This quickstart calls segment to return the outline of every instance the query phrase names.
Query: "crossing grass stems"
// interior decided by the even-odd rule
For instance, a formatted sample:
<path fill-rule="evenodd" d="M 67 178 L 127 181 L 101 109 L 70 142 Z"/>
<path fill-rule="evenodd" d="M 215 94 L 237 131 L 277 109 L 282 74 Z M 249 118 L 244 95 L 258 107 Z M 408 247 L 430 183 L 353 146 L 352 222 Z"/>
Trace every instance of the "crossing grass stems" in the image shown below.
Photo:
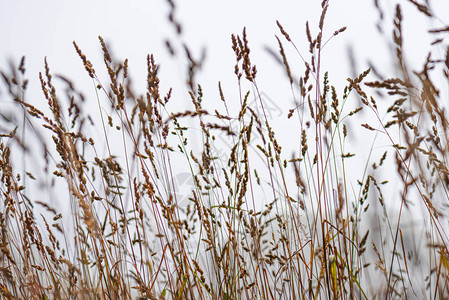
<path fill-rule="evenodd" d="M 77 42 L 73 45 L 95 87 L 86 98 L 75 87 L 75 82 L 61 75 L 53 75 L 46 59 L 39 81 L 48 106 L 42 110 L 27 100 L 25 58 L 8 72 L 2 71 L 3 82 L 15 107 L 12 116 L 2 111 L 2 128 L 0 144 L 1 203 L 0 224 L 0 293 L 4 299 L 132 299 L 360 299 L 447 298 L 449 273 L 447 190 L 449 184 L 446 95 L 441 91 L 449 81 L 449 48 L 438 58 L 448 27 L 433 28 L 429 34 L 435 37 L 421 70 L 411 70 L 404 57 L 403 16 L 401 6 L 397 4 L 393 22 L 393 57 L 398 67 L 398 76 L 381 78 L 373 67 L 348 80 L 341 94 L 330 82 L 330 75 L 322 69 L 322 49 L 346 28 L 337 29 L 329 35 L 324 23 L 330 2 L 324 0 L 318 27 L 306 23 L 307 53 L 303 53 L 279 21 L 276 39 L 282 64 L 295 104 L 284 117 L 291 121 L 299 142 L 292 154 L 286 152 L 276 137 L 275 127 L 268 118 L 257 80 L 257 69 L 251 60 L 250 39 L 245 28 L 241 35 L 232 35 L 231 46 L 235 54 L 235 72 L 239 99 L 227 99 L 225 88 L 218 82 L 217 95 L 206 95 L 194 78 L 200 64 L 184 44 L 189 67 L 187 86 L 191 110 L 173 111 L 173 90 L 161 91 L 158 62 L 152 54 L 147 57 L 147 89 L 142 95 L 134 92 L 128 72 L 128 60 L 120 61 L 113 58 L 104 40 L 99 36 L 107 77 L 102 79 Z M 352 131 L 374 137 L 359 178 L 354 181 L 348 164 L 363 154 L 347 152 L 354 141 Z M 54 193 L 57 186 L 65 186 L 65 193 L 58 192 L 57 203 L 71 207 L 67 215 L 55 208 L 55 204 L 27 191 L 27 183 L 47 187 L 44 195 Z M 178 171 L 180 156 L 193 181 L 186 201 L 182 203 L 174 178 Z M 17 167 L 21 158 L 43 163 L 41 176 Z M 94 120 L 83 108 L 90 97 L 97 101 L 99 118 Z M 218 135 L 225 137 L 230 146 L 224 156 L 217 156 Z M 436 18 L 427 5 L 409 1 L 426 18 Z M 174 13 L 175 5 L 170 0 L 170 20 L 180 36 L 183 30 Z M 203 99 L 215 97 L 222 106 L 214 111 L 204 108 Z M 423 219 L 417 228 L 410 230 L 403 221 L 419 215 Z M 376 135 L 387 140 L 386 151 L 377 152 Z M 199 149 L 191 140 L 194 134 L 199 135 L 202 145 Z M 286 57 L 287 46 L 297 52 L 297 57 Z M 93 139 L 93 128 L 103 133 Z M 30 140 L 42 154 L 30 148 Z M 303 74 L 293 74 L 300 66 Z M 174 55 L 173 46 L 167 41 L 170 51 Z M 238 111 L 230 111 L 238 103 Z M 250 97 L 257 99 L 251 106 Z"/>

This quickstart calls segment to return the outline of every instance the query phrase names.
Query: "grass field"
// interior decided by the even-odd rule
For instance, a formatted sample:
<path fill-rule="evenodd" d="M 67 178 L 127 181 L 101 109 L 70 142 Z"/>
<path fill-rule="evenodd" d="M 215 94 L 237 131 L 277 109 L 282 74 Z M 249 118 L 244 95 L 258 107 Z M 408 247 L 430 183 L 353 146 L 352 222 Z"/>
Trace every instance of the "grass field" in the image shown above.
<path fill-rule="evenodd" d="M 288 127 L 287 144 L 282 144 L 277 136 L 287 136 L 268 115 L 268 104 L 258 83 L 258 70 L 251 60 L 251 38 L 244 30 L 231 36 L 230 46 L 235 54 L 235 74 L 238 99 L 226 97 L 228 88 L 217 82 L 216 95 L 206 95 L 196 77 L 200 63 L 192 58 L 186 45 L 188 76 L 185 93 L 191 101 L 190 109 L 179 111 L 173 91 L 161 89 L 158 61 L 150 53 L 147 58 L 147 90 L 133 91 L 127 61 L 111 57 L 108 46 L 100 36 L 99 41 L 104 57 L 104 66 L 94 66 L 75 40 L 73 46 L 94 87 L 82 93 L 76 88 L 76 80 L 51 73 L 51 63 L 46 60 L 39 80 L 47 106 L 32 104 L 33 95 L 26 94 L 28 82 L 25 59 L 1 72 L 3 81 L 1 99 L 13 104 L 13 110 L 0 110 L 0 209 L 0 293 L 4 299 L 414 299 L 445 299 L 449 298 L 448 199 L 449 176 L 448 113 L 449 49 L 445 43 L 449 27 L 428 28 L 432 43 L 422 45 L 430 53 L 419 69 L 412 69 L 404 57 L 408 50 L 403 33 L 403 9 L 397 4 L 392 20 L 391 55 L 396 65 L 396 73 L 382 76 L 375 65 L 347 81 L 347 86 L 340 90 L 332 84 L 332 78 L 322 67 L 322 50 L 345 33 L 346 28 L 326 28 L 326 13 L 329 6 L 339 4 L 324 0 L 320 19 L 316 27 L 305 23 L 308 53 L 303 53 L 280 22 L 273 24 L 279 31 L 276 40 L 283 72 L 272 76 L 283 76 L 290 85 L 295 104 L 281 115 Z M 428 5 L 408 0 L 423 17 L 441 24 Z M 86 102 L 96 104 L 97 111 L 86 110 Z M 214 108 L 206 103 L 211 97 L 220 105 Z M 55 209 L 55 203 L 68 208 L 65 212 Z M 287 49 L 295 51 L 298 55 L 286 57 Z M 181 28 L 174 18 L 171 25 Z M 106 76 L 98 75 L 104 67 Z"/>

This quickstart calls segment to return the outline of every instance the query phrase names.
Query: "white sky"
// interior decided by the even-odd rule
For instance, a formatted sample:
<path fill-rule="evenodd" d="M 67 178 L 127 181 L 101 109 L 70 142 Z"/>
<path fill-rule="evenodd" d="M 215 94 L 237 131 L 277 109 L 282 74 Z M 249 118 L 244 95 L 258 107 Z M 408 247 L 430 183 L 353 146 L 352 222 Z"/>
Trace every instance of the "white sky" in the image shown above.
<path fill-rule="evenodd" d="M 28 1 L 22 0 L 10 1 L 0 0 L 0 66 L 6 66 L 7 58 L 14 57 L 17 62 L 23 54 L 27 59 L 28 77 L 37 78 L 37 72 L 43 70 L 43 59 L 46 55 L 53 71 L 77 79 L 78 87 L 83 86 L 89 81 L 73 48 L 72 41 L 76 41 L 98 70 L 102 70 L 102 58 L 97 36 L 101 35 L 110 45 L 117 58 L 130 60 L 130 71 L 136 83 L 144 84 L 145 58 L 147 53 L 154 53 L 158 62 L 162 65 L 161 71 L 171 86 L 180 83 L 186 72 L 182 60 L 174 61 L 168 57 L 164 44 L 166 37 L 175 40 L 174 30 L 167 20 L 168 4 L 165 0 L 105 1 Z M 308 45 L 305 36 L 305 21 L 310 21 L 312 34 L 315 32 L 320 13 L 320 1 L 214 1 L 192 0 L 188 1 L 177 1 L 176 17 L 183 25 L 184 33 L 182 38 L 194 51 L 194 56 L 199 57 L 203 47 L 207 49 L 207 61 L 202 73 L 202 83 L 205 88 L 210 86 L 216 89 L 217 80 L 233 83 L 234 54 L 231 49 L 230 37 L 231 33 L 240 34 L 243 27 L 247 27 L 253 62 L 258 66 L 261 84 L 278 79 L 285 83 L 281 68 L 262 47 L 268 46 L 277 52 L 278 48 L 274 35 L 281 35 L 274 21 L 279 20 L 303 53 L 307 54 Z M 328 36 L 341 27 L 348 26 L 347 31 L 333 40 L 324 52 L 323 69 L 330 71 L 331 82 L 344 84 L 346 77 L 351 75 L 348 69 L 347 48 L 351 45 L 358 60 L 357 73 L 367 68 L 366 59 L 375 57 L 377 64 L 390 68 L 391 61 L 385 47 L 385 42 L 374 27 L 379 16 L 371 0 L 340 0 L 330 2 L 325 28 Z M 427 27 L 424 18 L 416 18 L 415 8 L 405 1 L 399 1 L 405 10 L 404 26 L 410 33 L 406 40 L 412 51 L 406 54 L 413 60 L 421 60 L 427 53 L 422 41 L 427 38 L 423 34 Z M 386 8 L 384 25 L 386 35 L 391 36 L 391 24 L 395 1 L 378 0 Z M 296 66 L 297 74 L 302 74 L 304 65 L 285 42 L 291 65 Z M 435 1 L 438 6 L 433 9 L 442 20 L 448 19 L 443 12 L 449 11 L 449 1 Z M 264 88 L 268 94 L 279 92 L 266 84 Z M 38 86 L 38 81 L 31 79 L 31 88 Z"/>
<path fill-rule="evenodd" d="M 78 74 L 82 67 L 72 45 L 72 40 L 76 41 L 85 53 L 97 67 L 102 63 L 97 36 L 101 35 L 110 43 L 114 52 L 120 58 L 128 57 L 137 78 L 145 67 L 143 62 L 147 53 L 154 53 L 163 66 L 167 58 L 163 42 L 168 37 L 174 37 L 173 28 L 167 23 L 168 5 L 164 0 L 142 1 L 78 1 L 74 2 L 62 1 L 1 1 L 0 28 L 0 58 L 3 64 L 6 58 L 11 56 L 18 57 L 26 55 L 31 74 L 42 68 L 43 57 L 47 56 L 51 67 L 57 72 Z M 279 20 L 305 54 L 308 48 L 305 38 L 305 22 L 309 20 L 313 32 L 319 19 L 320 9 L 319 1 L 283 1 L 196 1 L 179 1 L 175 17 L 182 22 L 184 30 L 184 41 L 199 54 L 201 48 L 206 47 L 209 54 L 205 71 L 220 80 L 233 72 L 234 58 L 230 45 L 230 34 L 235 33 L 240 34 L 243 27 L 247 27 L 250 44 L 253 48 L 254 62 L 262 72 L 273 67 L 279 73 L 279 69 L 269 58 L 261 47 L 267 44 L 277 50 L 277 44 L 273 34 L 279 34 L 274 20 Z M 369 54 L 373 49 L 375 32 L 374 23 L 378 15 L 372 8 L 371 1 L 348 0 L 331 2 L 326 25 L 328 35 L 340 27 L 348 26 L 348 31 L 329 45 L 333 49 L 325 53 L 332 65 L 340 62 L 345 57 L 347 44 L 351 41 L 357 53 Z"/>
<path fill-rule="evenodd" d="M 111 45 L 118 58 L 129 58 L 132 65 L 136 67 L 134 72 L 140 72 L 144 67 L 142 63 L 147 53 L 154 53 L 163 66 L 167 58 L 163 42 L 168 37 L 174 38 L 173 29 L 167 22 L 168 6 L 167 2 L 162 0 L 108 1 L 26 1 L 22 0 L 12 1 L 1 0 L 0 21 L 0 61 L 2 65 L 9 56 L 19 57 L 25 54 L 31 72 L 42 68 L 43 57 L 47 56 L 51 66 L 54 70 L 65 74 L 82 70 L 71 41 L 76 41 L 98 69 L 102 64 L 97 36 L 101 34 Z M 274 35 L 280 35 L 274 21 L 278 19 L 299 47 L 306 54 L 308 47 L 305 38 L 305 24 L 307 20 L 311 23 L 312 35 L 319 18 L 321 1 L 215 1 L 194 0 L 190 1 L 178 1 L 175 17 L 181 21 L 184 31 L 184 41 L 199 54 L 201 47 L 207 47 L 208 58 L 205 70 L 220 80 L 233 70 L 234 58 L 230 45 L 230 34 L 241 33 L 243 26 L 247 27 L 250 44 L 253 48 L 254 62 L 262 71 L 276 65 L 271 63 L 261 46 L 268 45 L 277 50 L 277 44 Z M 378 16 L 371 0 L 330 1 L 325 28 L 328 35 L 340 27 L 347 26 L 348 30 L 329 44 L 329 49 L 324 54 L 329 69 L 333 69 L 333 65 L 346 66 L 346 46 L 352 45 L 357 56 L 362 60 L 361 69 L 365 68 L 363 58 L 375 56 L 379 60 L 384 47 L 374 26 Z M 405 10 L 404 25 L 413 35 L 408 38 L 407 42 L 418 47 L 413 47 L 414 53 L 409 55 L 419 57 L 426 49 L 419 46 L 420 40 L 417 36 L 423 33 L 422 19 L 415 19 L 415 9 L 405 1 L 399 1 Z M 380 1 L 381 5 L 387 6 L 384 26 L 390 26 L 395 1 Z M 440 6 L 434 9 L 437 13 L 449 10 L 448 1 L 434 1 Z M 385 28 L 386 35 L 390 35 L 390 28 Z M 438 16 L 444 20 L 446 16 L 442 13 Z M 289 58 L 293 63 L 294 56 Z"/>

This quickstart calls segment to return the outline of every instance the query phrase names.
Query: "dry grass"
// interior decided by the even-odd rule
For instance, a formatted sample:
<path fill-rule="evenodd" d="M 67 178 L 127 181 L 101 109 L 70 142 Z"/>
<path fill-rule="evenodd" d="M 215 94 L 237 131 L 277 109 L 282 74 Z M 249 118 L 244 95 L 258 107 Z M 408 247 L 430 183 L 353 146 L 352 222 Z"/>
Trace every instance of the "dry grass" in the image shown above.
<path fill-rule="evenodd" d="M 235 106 L 219 82 L 217 98 L 223 106 L 212 112 L 203 107 L 203 90 L 195 82 L 195 73 L 201 62 L 193 60 L 187 47 L 185 52 L 189 65 L 188 93 L 192 103 L 191 111 L 173 111 L 172 90 L 161 91 L 157 63 L 152 54 L 147 57 L 147 89 L 141 96 L 133 91 L 128 74 L 128 60 L 116 62 L 100 36 L 108 78 L 99 78 L 91 62 L 74 41 L 74 46 L 97 90 L 87 98 L 96 97 L 99 106 L 96 120 L 84 110 L 85 97 L 75 89 L 75 83 L 64 77 L 53 75 L 47 60 L 39 79 L 48 107 L 42 109 L 31 105 L 25 96 L 27 84 L 24 59 L 8 73 L 2 72 L 5 86 L 17 110 L 2 114 L 0 149 L 1 199 L 0 228 L 0 293 L 4 299 L 132 299 L 422 299 L 447 298 L 449 294 L 448 203 L 449 168 L 447 97 L 442 91 L 449 81 L 449 47 L 444 57 L 435 57 L 434 48 L 440 47 L 448 28 L 435 29 L 429 33 L 437 39 L 429 47 L 429 55 L 421 70 L 410 70 L 404 58 L 401 6 L 397 6 L 394 21 L 394 54 L 399 72 L 399 77 L 373 79 L 369 69 L 349 80 L 341 95 L 330 83 L 329 75 L 321 70 L 321 51 L 331 38 L 343 32 L 345 28 L 338 29 L 329 36 L 324 28 L 329 1 L 324 0 L 318 28 L 306 25 L 309 53 L 302 55 L 284 27 L 278 22 L 280 35 L 276 37 L 280 54 L 296 105 L 286 116 L 292 123 L 299 142 L 293 154 L 285 153 L 267 114 L 257 81 L 257 69 L 251 60 L 249 40 L 245 30 L 231 39 L 236 58 L 235 70 L 240 96 L 238 114 L 229 113 L 228 107 Z M 190 173 L 192 190 L 181 194 L 175 178 L 180 169 Z M 350 153 L 353 132 L 362 132 L 367 138 L 362 140 L 363 153 Z M 353 180 L 351 162 L 360 155 L 367 160 L 362 163 L 363 177 Z M 63 207 L 70 207 L 69 213 L 57 211 L 42 195 L 51 195 Z M 290 64 L 294 60 L 303 65 L 304 73 L 296 80 Z M 31 160 L 43 169 L 35 176 L 26 167 L 25 162 Z M 410 0 L 425 17 L 434 18 L 428 7 Z M 386 151 L 377 152 L 377 135 L 389 144 Z M 296 49 L 299 58 L 286 58 L 285 47 Z M 360 98 L 360 106 L 351 107 L 346 100 Z M 255 95 L 243 89 L 243 82 L 252 84 Z M 42 186 L 40 193 L 27 192 L 28 186 Z M 201 149 L 190 140 L 198 134 L 202 142 Z M 216 136 L 224 138 L 231 147 L 223 148 Z M 181 32 L 182 28 L 170 13 L 172 24 Z M 250 96 L 258 100 L 250 105 Z"/>

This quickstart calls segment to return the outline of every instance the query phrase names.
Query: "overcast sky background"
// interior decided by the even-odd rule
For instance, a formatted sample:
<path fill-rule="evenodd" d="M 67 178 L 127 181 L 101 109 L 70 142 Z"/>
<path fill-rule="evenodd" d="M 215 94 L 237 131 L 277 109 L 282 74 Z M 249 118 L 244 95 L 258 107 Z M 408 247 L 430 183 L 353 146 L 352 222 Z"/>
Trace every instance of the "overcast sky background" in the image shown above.
<path fill-rule="evenodd" d="M 1 0 L 0 21 L 0 66 L 5 66 L 9 58 L 13 58 L 17 63 L 22 55 L 26 56 L 31 88 L 38 87 L 37 73 L 43 69 L 43 58 L 47 57 L 51 69 L 77 81 L 82 89 L 89 81 L 71 42 L 76 42 L 98 70 L 103 70 L 102 57 L 98 40 L 99 34 L 108 42 L 117 59 L 129 58 L 131 74 L 137 85 L 136 89 L 144 87 L 146 66 L 145 61 L 147 53 L 153 53 L 161 66 L 161 82 L 171 85 L 182 83 L 186 72 L 182 54 L 177 61 L 170 57 L 164 45 L 165 40 L 179 41 L 167 19 L 169 8 L 168 2 L 164 0 L 107 1 L 7 1 Z M 282 76 L 283 70 L 265 50 L 265 46 L 278 50 L 275 34 L 281 36 L 274 21 L 279 20 L 295 42 L 302 54 L 307 55 L 308 45 L 305 34 L 305 22 L 310 21 L 312 35 L 316 34 L 321 9 L 319 1 L 214 1 L 193 0 L 176 2 L 175 18 L 183 25 L 182 39 L 193 51 L 194 57 L 199 58 L 204 47 L 207 51 L 206 62 L 198 79 L 206 89 L 210 86 L 215 90 L 218 80 L 235 84 L 233 72 L 235 58 L 231 48 L 230 35 L 239 34 L 246 25 L 254 65 L 258 66 L 260 83 L 268 93 L 278 93 L 288 85 Z M 375 27 L 380 17 L 371 0 L 330 1 L 324 31 L 329 36 L 337 29 L 347 25 L 347 30 L 328 44 L 323 52 L 323 70 L 329 71 L 331 82 L 342 83 L 351 75 L 347 49 L 352 47 L 356 60 L 355 72 L 360 73 L 368 67 L 367 60 L 375 60 L 385 73 L 391 72 L 393 68 L 386 41 Z M 421 62 L 426 55 L 429 36 L 425 34 L 429 26 L 427 20 L 416 13 L 416 8 L 406 1 L 402 0 L 404 12 L 405 44 L 407 59 L 412 62 Z M 385 35 L 391 39 L 391 28 L 396 0 L 378 0 L 385 13 L 381 26 Z M 434 1 L 432 9 L 444 22 L 448 19 L 449 1 Z M 288 59 L 298 75 L 303 73 L 303 63 L 285 42 Z M 179 44 L 174 43 L 175 50 L 183 54 Z"/>
<path fill-rule="evenodd" d="M 181 47 L 182 41 L 188 45 L 197 59 L 201 56 L 202 49 L 206 49 L 206 60 L 196 80 L 201 83 L 211 106 L 219 102 L 217 84 L 221 80 L 227 97 L 231 99 L 238 96 L 237 82 L 234 75 L 235 56 L 231 48 L 231 34 L 240 34 L 246 25 L 251 54 L 251 59 L 258 69 L 257 78 L 260 90 L 273 102 L 278 110 L 273 117 L 276 124 L 281 126 L 277 137 L 288 142 L 292 135 L 292 128 L 282 126 L 289 109 L 293 107 L 291 91 L 283 69 L 267 51 L 267 47 L 277 52 L 278 46 L 275 35 L 283 39 L 276 25 L 276 19 L 282 24 L 303 55 L 308 55 L 308 44 L 305 33 L 305 22 L 309 21 L 312 35 L 316 35 L 321 11 L 320 1 L 238 1 L 234 0 L 220 1 L 190 0 L 176 1 L 175 19 L 182 23 L 183 33 L 178 38 L 172 25 L 168 21 L 169 6 L 167 1 L 160 0 L 110 1 L 28 1 L 20 0 L 10 1 L 0 0 L 0 69 L 7 70 L 10 58 L 18 64 L 21 56 L 26 56 L 27 76 L 30 80 L 27 99 L 42 109 L 47 104 L 40 90 L 38 73 L 44 69 L 43 57 L 47 57 L 51 72 L 61 74 L 73 80 L 77 89 L 81 90 L 87 98 L 95 98 L 94 86 L 74 49 L 72 42 L 76 42 L 94 66 L 101 79 L 107 82 L 98 35 L 102 36 L 108 44 L 114 57 L 121 60 L 129 58 L 129 71 L 137 94 L 144 93 L 146 76 L 146 54 L 154 54 L 160 69 L 161 86 L 166 89 L 173 86 L 179 110 L 192 107 L 185 87 L 186 61 Z M 347 77 L 357 75 L 367 69 L 370 61 L 374 61 L 380 72 L 388 78 L 396 75 L 390 50 L 395 3 L 401 3 L 403 7 L 406 59 L 419 69 L 429 50 L 427 46 L 431 40 L 426 31 L 430 28 L 439 28 L 449 23 L 449 1 L 444 0 L 434 1 L 432 10 L 443 22 L 436 24 L 428 22 L 408 1 L 379 0 L 385 18 L 382 22 L 372 0 L 331 0 L 325 23 L 325 40 L 337 29 L 346 26 L 347 30 L 329 42 L 323 52 L 322 70 L 329 71 L 331 83 L 336 85 L 341 96 Z M 302 76 L 305 67 L 299 56 L 284 42 L 288 59 L 296 77 Z M 3 85 L 0 89 L 0 109 L 8 109 L 8 100 Z M 178 54 L 175 58 L 169 55 L 165 45 L 167 39 L 171 41 Z M 354 65 L 350 64 L 349 51 L 354 54 Z"/>
<path fill-rule="evenodd" d="M 130 58 L 130 71 L 137 83 L 143 84 L 145 77 L 145 58 L 148 53 L 154 53 L 157 60 L 162 66 L 161 71 L 173 85 L 186 74 L 182 60 L 176 61 L 169 57 L 164 44 L 167 38 L 177 41 L 173 28 L 167 20 L 169 5 L 165 0 L 105 1 L 7 1 L 1 0 L 0 21 L 0 65 L 4 66 L 8 59 L 12 57 L 17 61 L 25 54 L 32 85 L 40 85 L 34 80 L 43 68 L 43 57 L 47 57 L 52 71 L 74 78 L 81 84 L 89 81 L 74 50 L 71 42 L 75 40 L 97 69 L 102 70 L 102 58 L 97 36 L 101 35 L 110 45 L 117 59 Z M 201 76 L 211 81 L 214 89 L 218 80 L 233 80 L 234 55 L 231 49 L 230 37 L 232 33 L 239 34 L 246 25 L 254 62 L 258 67 L 260 73 L 259 80 L 264 83 L 279 78 L 283 70 L 263 48 L 268 46 L 277 51 L 278 47 L 274 35 L 281 35 L 274 21 L 279 20 L 303 53 L 307 55 L 308 45 L 305 35 L 305 22 L 310 21 L 312 34 L 316 33 L 321 9 L 319 1 L 214 1 L 194 0 L 176 2 L 175 18 L 183 25 L 182 40 L 188 44 L 198 59 L 202 48 L 207 49 L 207 60 Z M 356 71 L 360 72 L 367 68 L 366 59 L 376 60 L 377 65 L 383 65 L 386 72 L 392 67 L 385 41 L 376 28 L 379 17 L 372 0 L 345 0 L 341 1 L 331 1 L 326 20 L 325 31 L 328 37 L 336 30 L 344 26 L 349 27 L 345 33 L 332 40 L 323 54 L 323 70 L 330 70 L 331 79 L 344 82 L 349 73 L 347 55 L 348 47 L 352 47 L 357 60 Z M 426 19 L 418 16 L 414 7 L 406 1 L 399 1 L 403 6 L 406 49 L 412 49 L 407 54 L 410 61 L 420 61 L 427 53 L 426 43 L 428 37 L 425 33 L 429 26 Z M 396 1 L 378 0 L 385 14 L 382 26 L 385 35 L 391 38 L 391 25 Z M 432 9 L 442 20 L 447 19 L 445 12 L 449 11 L 448 1 L 434 1 Z M 290 63 L 298 66 L 298 72 L 303 72 L 303 64 L 296 55 L 289 55 Z"/>

